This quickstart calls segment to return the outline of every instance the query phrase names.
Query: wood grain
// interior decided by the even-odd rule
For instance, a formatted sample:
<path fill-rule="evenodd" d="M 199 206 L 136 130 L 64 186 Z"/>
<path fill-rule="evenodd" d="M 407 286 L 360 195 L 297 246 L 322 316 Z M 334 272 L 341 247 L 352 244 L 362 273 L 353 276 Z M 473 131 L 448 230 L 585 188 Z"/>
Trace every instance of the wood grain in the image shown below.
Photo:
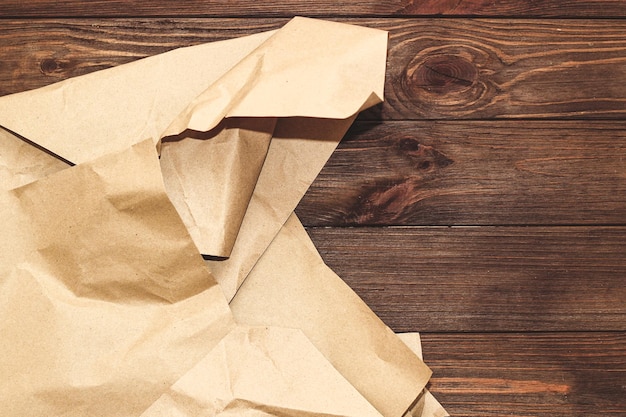
<path fill-rule="evenodd" d="M 626 331 L 626 227 L 454 227 L 398 228 L 310 228 L 309 232 L 316 246 L 329 266 L 350 285 L 383 320 L 396 331 L 420 330 L 426 332 L 467 331 Z"/>
<path fill-rule="evenodd" d="M 288 17 L 296 15 L 325 17 L 326 16 L 486 16 L 561 17 L 624 17 L 626 13 L 623 3 L 619 0 L 544 0 L 526 1 L 504 0 L 495 2 L 487 0 L 427 0 L 423 1 L 403 0 L 350 0 L 341 2 L 341 7 L 334 1 L 283 0 L 267 2 L 255 2 L 220 0 L 189 0 L 174 2 L 163 0 L 144 1 L 136 0 L 93 0 L 88 2 L 79 0 L 56 1 L 52 0 L 37 0 L 26 2 L 15 0 L 4 0 L 0 5 L 0 16 L 13 17 L 82 17 L 86 16 L 101 17 L 156 16 L 194 16 L 198 17 L 213 16 L 273 16 Z"/>
<path fill-rule="evenodd" d="M 626 83 L 618 81 L 626 79 L 626 20 L 566 20 L 380 19 L 339 19 L 391 31 L 385 104 L 365 113 L 361 119 L 384 120 L 530 118 L 626 118 Z M 0 28 L 0 95 L 38 87 L 63 79 L 120 64 L 178 47 L 234 37 L 280 27 L 287 19 L 181 19 L 118 19 L 4 20 Z"/>
<path fill-rule="evenodd" d="M 6 0 L 0 3 L 0 95 L 23 91 L 184 46 L 242 36 L 280 27 L 293 15 L 322 17 L 391 31 L 385 104 L 363 113 L 297 209 L 326 262 L 396 331 L 422 331 L 425 360 L 435 373 L 429 388 L 453 416 L 571 417 L 626 416 L 626 168 L 624 160 L 626 145 L 626 9 L 623 0 L 425 0 L 301 1 L 248 2 L 221 0 L 150 1 L 130 0 L 34 0 L 29 2 Z"/>
<path fill-rule="evenodd" d="M 457 417 L 471 416 L 516 417 L 546 416 L 557 417 L 608 416 L 620 417 L 626 415 L 626 358 L 626 333 L 539 333 L 535 334 L 422 334 L 425 360 L 433 371 L 430 388 L 434 394 L 445 406 L 450 415 Z"/>
<path fill-rule="evenodd" d="M 622 121 L 438 121 L 432 122 L 357 123 L 347 134 L 299 205 L 297 212 L 304 224 L 311 226 L 383 225 L 559 225 L 626 224 L 626 127 Z"/>
<path fill-rule="evenodd" d="M 244 26 L 238 19 L 184 19 L 180 20 L 164 19 L 76 19 L 61 20 L 4 20 L 0 26 L 0 95 L 41 87 L 62 80 L 119 65 L 177 48 L 239 37 L 280 27 L 286 20 L 249 19 Z"/>
<path fill-rule="evenodd" d="M 626 85 L 617 81 L 626 79 L 626 21 L 563 20 L 393 20 L 385 21 L 384 28 L 391 31 L 386 97 L 387 101 L 380 115 L 373 114 L 372 118 L 394 119 L 525 118 L 623 118 L 626 114 Z"/>

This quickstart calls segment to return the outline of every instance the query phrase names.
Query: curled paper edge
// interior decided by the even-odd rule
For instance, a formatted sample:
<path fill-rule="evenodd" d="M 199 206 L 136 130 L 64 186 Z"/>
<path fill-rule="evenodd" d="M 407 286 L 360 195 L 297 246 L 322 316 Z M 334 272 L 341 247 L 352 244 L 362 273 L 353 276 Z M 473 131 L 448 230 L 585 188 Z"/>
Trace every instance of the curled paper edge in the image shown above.
<path fill-rule="evenodd" d="M 62 81 L 46 87 L 0 98 L 0 125 L 72 163 L 80 163 L 127 147 L 151 137 L 159 148 L 161 139 L 175 135 L 186 137 L 186 131 L 206 132 L 216 127 L 225 118 L 259 117 L 282 118 L 350 119 L 361 110 L 383 100 L 387 42 L 387 31 L 296 16 L 280 29 L 236 39 L 182 48 L 108 69 Z M 196 221 L 211 211 L 200 206 L 195 209 L 184 194 L 194 190 L 192 185 L 183 183 L 181 187 L 168 190 L 177 204 L 201 253 L 210 256 L 224 258 L 230 255 L 251 195 L 245 198 L 229 193 L 211 196 L 211 208 L 232 207 L 231 213 L 242 213 L 214 219 L 228 232 L 222 234 Z M 227 178 L 233 173 L 219 172 L 218 177 Z M 195 70 L 187 72 L 186 64 Z"/>

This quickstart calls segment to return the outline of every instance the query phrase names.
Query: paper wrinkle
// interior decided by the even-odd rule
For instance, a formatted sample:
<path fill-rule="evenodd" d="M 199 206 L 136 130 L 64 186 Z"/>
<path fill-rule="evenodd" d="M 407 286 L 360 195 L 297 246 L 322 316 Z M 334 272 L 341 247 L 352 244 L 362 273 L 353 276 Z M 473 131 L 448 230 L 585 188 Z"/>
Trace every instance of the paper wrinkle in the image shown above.
<path fill-rule="evenodd" d="M 159 396 L 166 381 L 174 382 L 227 334 L 234 325 L 232 315 L 220 289 L 213 280 L 169 200 L 161 183 L 156 151 L 151 140 L 130 148 L 121 155 L 108 155 L 87 164 L 72 167 L 13 190 L 0 192 L 0 219 L 8 233 L 0 236 L 0 287 L 14 289 L 1 298 L 0 344 L 0 398 L 11 398 L 0 404 L 0 414 L 8 416 L 31 415 L 93 416 L 100 415 L 136 415 Z M 113 187 L 126 196 L 131 185 L 157 194 L 133 200 L 132 206 L 144 216 L 129 216 L 106 203 L 105 189 L 117 182 L 120 187 Z M 172 276 L 161 291 L 135 274 L 137 270 L 156 271 L 161 277 Z M 134 299 L 124 293 L 109 297 L 108 291 L 123 284 L 123 277 L 133 280 Z M 86 294 L 75 290 L 84 280 L 102 280 L 102 286 Z M 160 254 L 147 231 L 162 230 L 156 238 L 164 250 Z M 85 225 L 96 232 L 86 234 L 70 229 Z M 168 297 L 167 304 L 151 300 L 151 294 Z M 107 259 L 107 250 L 121 244 L 114 258 Z M 54 253 L 44 259 L 41 248 Z M 75 255 L 80 257 L 76 264 L 68 266 Z M 124 183 L 130 172 L 133 181 Z"/>
<path fill-rule="evenodd" d="M 0 327 L 3 337 L 10 338 L 6 343 L 24 342 L 23 346 L 0 345 L 6 358 L 0 358 L 0 372 L 3 376 L 0 386 L 0 396 L 12 399 L 0 405 L 3 416 L 24 415 L 23 412 L 8 413 L 14 405 L 35 415 L 66 415 L 70 416 L 111 415 L 138 415 L 133 411 L 163 389 L 162 382 L 175 380 L 186 367 L 196 363 L 197 351 L 211 348 L 211 337 L 219 340 L 228 330 L 229 319 L 206 310 L 206 304 L 212 302 L 210 297 L 202 296 L 193 302 L 200 315 L 194 318 L 191 309 L 171 306 L 170 312 L 144 311 L 145 318 L 135 315 L 132 308 L 111 305 L 101 305 L 95 309 L 93 300 L 71 303 L 56 298 L 40 297 L 32 298 L 36 293 L 25 293 L 31 297 L 16 304 L 12 312 L 18 311 L 35 319 L 40 330 L 30 333 L 28 319 L 19 323 L 3 323 Z M 202 335 L 196 330 L 190 333 L 178 330 L 183 322 L 196 321 L 190 328 L 204 329 Z M 43 304 L 55 309 L 55 313 L 27 314 L 31 308 L 41 309 Z M 25 276 L 20 276 L 20 285 L 23 293 Z M 19 340 L 12 337 L 17 331 L 20 335 Z M 167 340 L 178 340 L 174 346 Z M 39 357 L 38 364 L 31 361 Z"/>
<path fill-rule="evenodd" d="M 201 253 L 215 257 L 229 257 L 237 236 L 268 150 L 276 122 L 276 118 L 243 119 L 235 118 L 224 120 L 215 133 L 197 134 L 198 138 L 185 135 L 181 138 L 163 142 L 161 157 L 161 165 L 168 194 L 191 233 L 193 239 Z"/>
<path fill-rule="evenodd" d="M 188 108 L 183 111 L 161 135 L 163 137 L 179 134 L 186 130 L 191 130 L 203 132 L 210 131 L 220 123 L 229 113 L 233 106 L 257 84 L 263 63 L 263 56 L 253 52 L 217 81 L 189 104 Z"/>
<path fill-rule="evenodd" d="M 383 416 L 400 416 L 410 406 L 426 384 L 431 374 L 430 370 L 398 339 L 345 283 L 325 265 L 317 252 L 312 250 L 312 243 L 301 243 L 310 238 L 293 213 L 243 283 L 230 305 L 236 320 L 249 325 L 267 325 L 301 329 L 316 347 Z M 356 344 L 363 347 L 356 352 L 353 348 Z"/>
<path fill-rule="evenodd" d="M 276 31 L 269 31 L 239 38 L 177 49 L 122 65 L 76 77 L 34 90 L 0 97 L 0 125 L 34 142 L 73 163 L 79 163 L 94 159 L 105 154 L 123 150 L 150 137 L 156 140 L 189 103 Z M 56 90 L 64 90 L 64 95 L 71 98 L 64 99 Z M 149 131 L 144 130 L 146 126 L 151 126 Z"/>
<path fill-rule="evenodd" d="M 326 162 L 352 123 L 353 119 L 282 118 L 278 120 L 261 173 L 255 187 L 230 258 L 224 261 L 206 261 L 229 301 L 234 297 L 238 289 L 263 253 L 278 233 Z"/>
<path fill-rule="evenodd" d="M 350 415 L 343 415 L 304 411 L 297 409 L 289 409 L 281 407 L 271 406 L 254 402 L 249 400 L 238 399 L 234 399 L 219 413 L 215 416 L 222 417 L 241 417 L 239 416 L 248 417 L 350 417 Z"/>
<path fill-rule="evenodd" d="M 386 54 L 386 46 L 387 36 L 385 32 L 357 27 L 352 27 L 339 23 L 296 17 L 287 24 L 264 44 L 258 50 L 264 49 L 263 74 L 256 87 L 236 107 L 230 115 L 261 117 L 271 115 L 278 117 L 308 117 L 345 119 L 354 115 L 365 100 L 372 92 L 379 93 L 384 83 L 384 68 L 382 75 L 379 67 L 374 70 L 370 68 L 373 63 L 380 64 Z M 321 30 L 333 34 L 332 41 L 319 36 Z M 325 79 L 325 83 L 312 83 L 311 79 Z M 330 59 L 336 65 L 327 65 Z M 352 51 L 361 50 L 355 55 Z M 383 100 L 380 94 L 379 101 Z"/>
<path fill-rule="evenodd" d="M 187 130 L 208 131 L 218 125 L 224 117 L 283 117 L 298 116 L 345 119 L 357 113 L 370 96 L 382 100 L 387 34 L 382 31 L 337 23 L 296 17 L 279 30 L 235 40 L 235 52 L 218 42 L 212 47 L 201 45 L 173 51 L 118 67 L 64 81 L 52 86 L 0 98 L 0 124 L 16 132 L 74 163 L 90 160 L 100 155 L 123 149 L 146 138 L 152 138 L 159 147 L 161 138 Z M 221 258 L 229 256 L 238 231 L 233 229 L 241 220 L 241 215 L 230 217 L 217 225 L 228 231 L 225 235 L 214 233 L 215 228 L 207 229 L 187 199 L 179 198 L 178 207 L 201 252 L 207 255 Z M 200 76 L 182 70 L 180 62 L 200 63 L 196 55 L 203 55 L 213 63 L 214 69 L 206 69 L 207 65 L 198 65 Z M 232 211 L 244 212 L 250 201 L 242 199 Z M 214 207 L 231 207 L 227 199 Z M 254 187 L 257 178 L 250 178 L 250 187 Z M 319 37 L 320 30 L 325 32 L 325 37 Z M 239 282 L 230 285 L 236 290 Z M 214 174 L 208 169 L 207 178 Z"/>
<path fill-rule="evenodd" d="M 392 417 L 408 407 L 431 373 L 322 261 L 292 212 L 361 109 L 382 101 L 387 33 L 338 23 L 296 18 L 279 30 L 228 41 L 180 49 L 29 92 L 0 98 L 0 124 L 18 135 L 0 129 L 0 145 L 13 153 L 0 156 L 0 189 L 0 219 L 5 220 L 6 235 L 0 241 L 0 289 L 0 312 L 11 319 L 0 321 L 0 397 L 12 399 L 0 405 L 1 415 L 126 416 L 353 416 Z M 236 324 L 227 302 L 236 295 L 232 308 L 255 328 Z M 27 141 L 78 165 L 71 168 Z M 231 258 L 223 261 L 202 261 L 200 251 L 208 255 Z"/>
<path fill-rule="evenodd" d="M 67 168 L 69 165 L 58 159 L 38 149 L 34 146 L 24 141 L 10 132 L 0 127 L 0 145 L 2 149 L 0 153 L 0 189 L 9 190 L 24 185 L 51 174 Z"/>
<path fill-rule="evenodd" d="M 150 141 L 133 146 L 122 155 L 106 156 L 87 165 L 78 165 L 12 191 L 19 199 L 21 210 L 28 214 L 33 230 L 33 238 L 37 252 L 53 276 L 58 276 L 76 295 L 113 301 L 144 302 L 175 302 L 188 297 L 216 284 L 207 270 L 197 269 L 202 262 L 199 256 L 194 260 L 186 230 L 171 207 L 163 188 L 156 153 Z M 151 255 L 149 264 L 139 257 L 146 253 L 151 240 L 145 241 L 145 236 L 177 251 Z M 168 278 L 169 271 L 176 267 L 178 280 Z M 54 213 L 54 230 L 50 226 L 49 213 Z M 138 231 L 131 239 L 127 235 L 128 228 Z M 54 189 L 55 193 L 47 192 L 46 188 Z M 42 211 L 40 207 L 47 207 L 48 212 Z M 182 259 L 180 253 L 189 253 Z M 72 211 L 67 210 L 68 205 L 73 207 Z"/>
<path fill-rule="evenodd" d="M 329 416 L 380 417 L 379 413 L 349 384 L 315 348 L 300 330 L 271 327 L 257 327 L 239 326 L 226 336 L 218 345 L 144 413 L 142 417 L 160 416 L 165 410 L 176 409 L 180 416 L 192 417 L 199 416 L 223 416 L 238 412 L 249 416 L 254 411 L 264 411 L 267 415 L 304 416 Z"/>
<path fill-rule="evenodd" d="M 377 97 L 376 102 L 382 102 L 383 96 L 387 36 L 386 32 L 331 22 L 296 17 L 276 32 L 194 100 L 166 130 L 162 136 L 175 135 L 187 129 L 206 131 L 212 129 L 225 117 L 304 117 L 346 119 L 356 114 L 364 104 L 372 105 L 371 98 Z M 326 37 L 320 38 L 319 33 L 323 30 L 333 34 L 331 43 Z M 311 81 L 324 79 L 324 83 Z M 373 70 L 372 65 L 379 65 Z"/>

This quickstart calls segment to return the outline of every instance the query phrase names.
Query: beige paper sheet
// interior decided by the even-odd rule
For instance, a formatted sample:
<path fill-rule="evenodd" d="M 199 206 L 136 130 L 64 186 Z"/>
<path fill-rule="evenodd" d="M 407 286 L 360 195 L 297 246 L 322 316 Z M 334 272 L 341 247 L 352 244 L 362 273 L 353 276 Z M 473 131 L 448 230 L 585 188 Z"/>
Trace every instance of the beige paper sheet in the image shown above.
<path fill-rule="evenodd" d="M 5 190 L 9 190 L 29 183 L 53 173 L 68 168 L 68 164 L 44 152 L 31 144 L 26 142 L 8 131 L 0 127 L 0 189 Z"/>
<path fill-rule="evenodd" d="M 352 122 L 352 119 L 344 120 L 301 118 L 279 119 L 262 170 L 246 212 L 229 260 L 207 261 L 208 266 L 220 284 L 227 298 L 231 300 L 258 260 L 291 214 L 306 191 L 334 150 Z"/>
<path fill-rule="evenodd" d="M 218 129 L 192 137 L 172 138 L 163 142 L 161 148 L 161 166 L 168 195 L 187 226 L 194 241 L 203 253 L 222 258 L 229 257 L 242 224 L 243 219 L 266 157 L 276 122 L 275 118 L 236 118 L 224 120 Z"/>
<path fill-rule="evenodd" d="M 217 416 L 282 416 L 305 417 L 325 416 L 366 417 L 380 417 L 379 413 L 340 375 L 300 330 L 274 327 L 256 327 L 238 326 L 147 410 L 141 417 L 170 416 L 175 409 L 178 417 Z"/>
<path fill-rule="evenodd" d="M 321 416 L 381 416 L 327 361 L 300 330 L 274 327 L 249 327 L 240 325 L 222 340 L 219 344 L 180 379 L 143 413 L 141 417 L 170 415 L 175 409 L 178 417 L 246 415 L 256 416 L 260 413 L 284 416 L 308 417 Z M 447 417 L 448 413 L 428 390 L 424 390 L 415 404 L 402 417 Z M 419 333 L 402 333 L 397 335 L 418 357 L 423 358 Z"/>
<path fill-rule="evenodd" d="M 66 80 L 38 89 L 0 97 L 0 125 L 28 139 L 76 164 L 90 160 L 106 154 L 127 149 L 134 144 L 152 137 L 155 142 L 162 137 L 165 130 L 193 100 L 235 65 L 275 33 L 263 32 L 252 36 L 182 48 L 115 67 Z"/>
<path fill-rule="evenodd" d="M 366 399 L 386 416 L 400 416 L 420 393 L 431 372 L 324 264 L 296 219 L 283 226 L 359 111 L 382 99 L 387 35 L 382 31 L 297 17 L 280 30 L 229 41 L 185 48 L 31 91 L 0 98 L 0 150 L 0 166 L 2 217 L 8 223 L 0 257 L 0 311 L 11 319 L 1 322 L 0 373 L 9 377 L 0 384 L 0 393 L 14 398 L 1 415 L 104 415 L 137 416 L 160 405 L 171 388 L 186 390 L 184 381 L 203 360 L 222 351 L 209 362 L 216 378 L 225 376 L 217 371 L 254 355 L 255 349 L 269 349 L 265 357 L 287 361 L 280 368 L 294 373 L 289 382 L 323 394 L 326 382 L 355 401 L 319 403 L 319 399 L 278 395 L 280 386 L 268 387 L 265 398 L 248 389 L 220 397 L 222 415 L 245 415 L 274 407 L 277 415 L 371 415 Z M 236 328 L 224 297 L 234 300 L 240 315 L 263 305 L 255 297 L 265 292 L 275 314 L 263 311 L 263 323 L 301 330 Z M 288 237 L 311 270 L 304 274 L 290 251 L 281 246 Z M 230 384 L 254 384 L 244 368 L 227 378 Z M 281 303 L 293 309 L 301 299 L 312 319 L 299 313 L 289 318 Z M 286 280 L 290 267 L 299 271 L 298 280 Z M 291 362 L 294 352 L 315 360 Z M 226 259 L 202 262 L 200 253 Z M 177 415 L 175 405 L 158 411 Z M 51 155 L 79 164 L 73 168 Z M 318 280 L 303 281 L 314 270 Z M 162 151 L 159 165 L 155 145 Z M 279 348 L 286 343 L 296 352 Z"/>
<path fill-rule="evenodd" d="M 363 109 L 381 101 L 383 96 L 387 32 L 350 25 L 296 17 L 279 30 L 228 41 L 183 48 L 128 64 L 60 82 L 40 89 L 0 98 L 0 126 L 18 134 L 73 163 L 80 163 L 110 152 L 122 150 L 149 137 L 157 143 L 163 138 L 173 136 L 185 138 L 188 131 L 210 131 L 220 124 L 224 117 L 301 117 L 321 119 L 348 119 Z M 193 223 L 195 219 L 210 216 L 211 212 L 185 204 L 182 215 L 201 254 L 226 257 L 232 249 L 233 240 L 209 234 L 215 229 Z M 180 164 L 174 171 L 182 173 L 189 164 L 195 164 L 197 173 L 202 168 L 205 177 L 227 177 L 229 173 L 218 172 L 219 167 L 209 164 L 221 150 L 214 149 L 209 153 L 197 154 L 192 158 L 175 158 L 168 165 Z M 241 222 L 241 215 L 214 219 L 232 234 Z M 226 201 L 207 201 L 206 209 L 233 206 L 232 193 L 223 193 L 218 196 Z M 168 187 L 174 201 L 186 201 L 185 195 L 174 195 L 175 191 L 193 192 L 197 189 L 192 182 L 182 187 Z M 248 163 L 246 153 L 238 153 L 243 165 Z M 245 207 L 234 212 L 244 212 L 248 201 L 236 201 Z M 178 148 L 187 147 L 190 141 L 180 141 Z M 205 155 L 213 155 L 207 160 L 202 160 Z M 206 230 L 209 235 L 197 236 Z M 256 154 L 249 163 L 254 165 Z"/>
<path fill-rule="evenodd" d="M 64 170 L 14 190 L 0 192 L 0 220 L 4 228 L 0 240 L 0 396 L 0 415 L 9 417 L 30 415 L 61 416 L 136 416 L 160 396 L 165 384 L 172 384 L 218 343 L 235 326 L 231 313 L 220 289 L 208 271 L 164 190 L 154 144 L 148 140 L 119 153 L 105 156 L 88 163 Z"/>
<path fill-rule="evenodd" d="M 397 337 L 337 275 L 325 265 L 296 216 L 292 215 L 246 279 L 230 305 L 236 319 L 239 323 L 258 326 L 262 325 L 299 328 L 338 370 L 385 416 L 401 416 L 408 409 L 424 388 L 430 376 L 430 370 Z"/>

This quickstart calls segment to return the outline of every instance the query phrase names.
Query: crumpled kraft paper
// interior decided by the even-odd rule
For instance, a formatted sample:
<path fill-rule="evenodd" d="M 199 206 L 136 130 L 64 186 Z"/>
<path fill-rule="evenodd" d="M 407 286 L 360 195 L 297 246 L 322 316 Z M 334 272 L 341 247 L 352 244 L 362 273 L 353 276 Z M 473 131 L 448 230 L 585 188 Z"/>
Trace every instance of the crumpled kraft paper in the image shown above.
<path fill-rule="evenodd" d="M 4 416 L 137 416 L 157 399 L 166 384 L 172 384 L 236 326 L 220 288 L 205 267 L 184 226 L 169 201 L 162 185 L 156 151 L 151 140 L 122 151 L 67 169 L 13 190 L 0 192 L 0 216 L 4 229 L 0 241 L 0 382 L 0 414 Z"/>
<path fill-rule="evenodd" d="M 304 333 L 341 373 L 384 415 L 401 415 L 425 386 L 430 376 L 428 368 L 420 361 L 415 361 L 415 354 L 388 328 L 378 318 L 339 277 L 325 265 L 296 216 L 292 215 L 247 278 L 230 304 L 237 322 L 252 325 L 267 325 L 301 329 Z M 363 349 L 353 349 L 360 344 Z"/>
<path fill-rule="evenodd" d="M 0 404 L 1 415 L 94 416 L 203 415 L 402 415 L 421 393 L 431 372 L 325 265 L 291 213 L 359 111 L 381 100 L 386 52 L 386 32 L 348 25 L 296 18 L 279 30 L 228 41 L 184 48 L 30 91 L 0 98 L 0 214 L 6 226 L 0 241 L 0 333 L 0 397 L 13 399 Z M 287 294 L 291 300 L 325 307 L 313 317 L 289 317 L 276 305 L 272 314 L 265 313 L 259 327 L 247 319 L 265 295 Z M 292 232 L 314 275 L 299 268 L 293 282 L 280 283 L 298 262 L 280 243 Z M 274 276 L 268 268 L 279 254 L 285 261 Z M 294 288 L 295 281 L 307 285 L 307 276 L 313 280 L 307 295 Z M 271 383 L 266 374 L 272 370 L 285 378 Z M 332 294 L 316 282 L 326 282 L 338 291 Z M 342 329 L 331 322 L 341 314 Z M 241 320 L 236 324 L 227 300 Z M 256 374 L 267 377 L 255 383 Z"/>
<path fill-rule="evenodd" d="M 147 138 L 159 141 L 164 137 L 173 137 L 180 140 L 195 132 L 210 132 L 226 117 L 295 117 L 345 119 L 381 100 L 383 91 L 387 36 L 385 32 L 354 26 L 297 17 L 279 30 L 238 39 L 179 49 L 125 65 L 60 82 L 38 90 L 36 95 L 29 92 L 4 97 L 0 103 L 0 125 L 30 140 L 73 163 L 79 163 L 113 151 L 124 149 Z M 242 219 L 231 216 L 217 217 L 223 207 L 229 205 L 228 198 L 241 198 L 239 189 L 232 193 L 218 190 L 205 202 L 208 212 L 190 212 L 195 220 L 205 219 L 232 233 L 239 229 Z M 229 239 L 216 251 L 202 244 L 207 240 L 221 240 L 213 236 L 205 237 L 193 233 L 196 229 L 193 224 L 187 224 L 203 255 L 228 256 L 233 242 Z M 169 194 L 174 201 L 186 200 L 187 195 L 176 194 L 173 188 Z M 225 177 L 239 174 L 238 164 L 231 170 L 219 174 Z M 206 167 L 206 176 L 215 174 L 211 167 Z M 239 154 L 244 160 L 241 165 L 247 167 L 246 154 Z M 217 129 L 216 135 L 229 133 Z M 250 170 L 259 164 L 251 162 Z M 177 163 L 191 163 L 186 160 Z"/>
<path fill-rule="evenodd" d="M 171 414 L 171 410 L 176 409 L 179 416 L 273 415 L 280 416 L 285 415 L 298 417 L 331 416 L 380 417 L 375 408 L 361 396 L 355 388 L 332 367 L 300 330 L 275 327 L 248 327 L 240 326 L 224 338 L 216 347 L 145 412 L 141 417 L 153 417 Z"/>

